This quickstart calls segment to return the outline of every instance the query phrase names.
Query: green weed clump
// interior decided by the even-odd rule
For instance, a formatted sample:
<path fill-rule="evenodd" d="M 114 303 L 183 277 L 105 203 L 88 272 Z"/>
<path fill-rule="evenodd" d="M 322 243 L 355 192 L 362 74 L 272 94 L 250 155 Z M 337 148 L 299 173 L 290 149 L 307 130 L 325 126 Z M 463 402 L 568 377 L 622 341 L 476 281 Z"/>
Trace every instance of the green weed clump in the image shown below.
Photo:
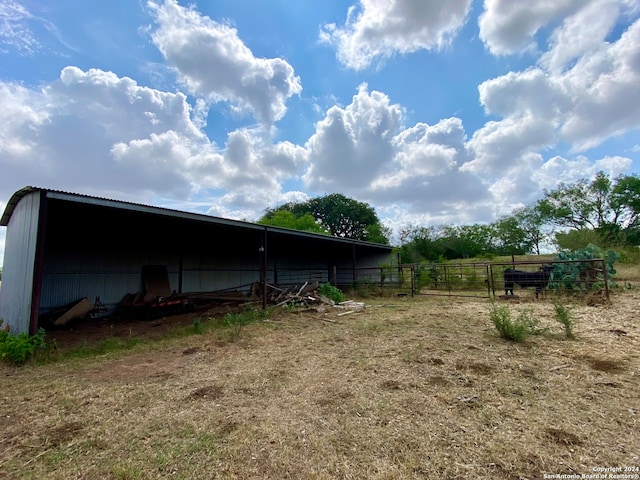
<path fill-rule="evenodd" d="M 14 365 L 21 365 L 25 363 L 30 359 L 35 357 L 38 353 L 47 351 L 47 346 L 45 338 L 46 334 L 44 328 L 39 328 L 36 334 L 31 336 L 26 333 L 22 333 L 17 335 L 12 335 L 9 331 L 9 327 L 2 328 L 3 321 L 0 318 L 0 360 Z"/>
<path fill-rule="evenodd" d="M 490 312 L 490 318 L 501 337 L 514 342 L 522 342 L 531 334 L 537 332 L 535 322 L 533 322 L 529 313 L 525 311 L 521 312 L 516 320 L 512 319 L 510 309 L 506 306 L 493 305 Z"/>
<path fill-rule="evenodd" d="M 573 314 L 569 308 L 561 303 L 556 301 L 554 304 L 555 319 L 563 326 L 566 338 L 571 339 L 575 338 L 573 331 L 573 328 L 575 324 L 573 317 Z"/>
<path fill-rule="evenodd" d="M 258 320 L 263 320 L 269 318 L 269 311 L 264 309 L 253 309 L 237 313 L 228 312 L 223 318 L 223 323 L 227 326 L 233 327 L 233 339 L 238 339 L 240 336 L 244 327 L 245 326 Z"/>
<path fill-rule="evenodd" d="M 336 303 L 339 303 L 345 301 L 345 297 L 342 291 L 329 283 L 324 283 L 319 285 L 318 289 L 318 293 L 332 300 Z"/>
<path fill-rule="evenodd" d="M 197 334 L 201 334 L 203 333 L 203 329 L 202 322 L 199 316 L 192 321 L 193 332 Z"/>

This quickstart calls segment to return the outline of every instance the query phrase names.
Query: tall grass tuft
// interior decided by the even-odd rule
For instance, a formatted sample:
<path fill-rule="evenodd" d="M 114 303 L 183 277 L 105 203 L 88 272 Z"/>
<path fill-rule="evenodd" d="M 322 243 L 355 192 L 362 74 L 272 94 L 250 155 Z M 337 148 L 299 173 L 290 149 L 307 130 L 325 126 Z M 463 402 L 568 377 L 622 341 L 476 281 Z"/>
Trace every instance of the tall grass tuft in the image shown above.
<path fill-rule="evenodd" d="M 554 304 L 555 319 L 563 326 L 566 338 L 570 339 L 574 339 L 575 337 L 573 330 L 575 323 L 573 318 L 573 314 L 569 308 L 561 303 L 557 301 Z"/>
<path fill-rule="evenodd" d="M 240 338 L 244 326 L 259 320 L 266 320 L 269 316 L 269 311 L 261 309 L 251 309 L 243 312 L 235 313 L 228 312 L 224 317 L 223 321 L 225 325 L 233 328 L 232 340 L 236 340 Z"/>
<path fill-rule="evenodd" d="M 532 333 L 532 325 L 528 314 L 524 311 L 515 321 L 511 317 L 511 312 L 507 306 L 500 306 L 493 304 L 490 313 L 490 318 L 501 337 L 514 342 L 521 342 L 525 340 L 528 335 Z"/>

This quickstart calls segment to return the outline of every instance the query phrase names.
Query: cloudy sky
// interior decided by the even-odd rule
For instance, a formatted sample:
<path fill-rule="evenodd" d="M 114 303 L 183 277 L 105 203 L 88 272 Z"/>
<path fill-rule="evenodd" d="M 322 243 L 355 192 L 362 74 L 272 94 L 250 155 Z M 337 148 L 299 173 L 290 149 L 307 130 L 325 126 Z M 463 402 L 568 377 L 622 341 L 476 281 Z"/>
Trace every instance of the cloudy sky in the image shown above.
<path fill-rule="evenodd" d="M 636 0 L 538 0 L 533 3 L 509 0 L 237 0 L 224 2 L 172 0 L 113 0 L 106 2 L 79 0 L 0 0 L 0 209 L 4 209 L 11 194 L 26 184 L 254 221 L 269 207 L 335 191 L 371 204 L 389 227 L 487 222 L 540 198 L 542 191 L 604 171 L 613 176 L 640 172 L 640 3 Z M 0 251 L 4 241 L 4 228 L 0 230 Z"/>

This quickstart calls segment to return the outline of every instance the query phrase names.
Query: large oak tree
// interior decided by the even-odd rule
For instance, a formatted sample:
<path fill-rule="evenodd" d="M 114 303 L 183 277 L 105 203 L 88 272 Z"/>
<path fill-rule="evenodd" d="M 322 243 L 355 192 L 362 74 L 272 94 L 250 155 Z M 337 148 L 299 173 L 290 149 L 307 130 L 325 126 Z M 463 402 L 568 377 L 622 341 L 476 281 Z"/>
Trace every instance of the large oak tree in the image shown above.
<path fill-rule="evenodd" d="M 375 211 L 369 204 L 352 199 L 336 193 L 310 199 L 305 202 L 293 202 L 287 203 L 273 209 L 269 209 L 259 221 L 261 223 L 292 228 L 290 216 L 281 212 L 290 212 L 297 219 L 303 219 L 307 215 L 313 218 L 320 229 L 334 236 L 385 244 L 389 244 L 389 229 L 382 225 Z M 278 224 L 279 218 L 287 218 L 287 224 Z M 293 228 L 302 229 L 294 225 Z"/>

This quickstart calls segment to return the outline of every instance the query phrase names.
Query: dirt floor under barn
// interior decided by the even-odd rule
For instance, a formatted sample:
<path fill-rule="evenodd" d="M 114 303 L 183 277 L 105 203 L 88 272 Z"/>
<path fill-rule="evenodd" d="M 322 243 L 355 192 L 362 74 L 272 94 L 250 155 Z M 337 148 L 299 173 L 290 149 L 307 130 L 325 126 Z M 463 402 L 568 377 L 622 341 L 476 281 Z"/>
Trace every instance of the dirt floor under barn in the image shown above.
<path fill-rule="evenodd" d="M 346 479 L 541 479 L 548 474 L 596 474 L 599 468 L 640 467 L 640 288 L 613 293 L 610 304 L 568 303 L 576 321 L 574 340 L 567 340 L 554 317 L 552 300 L 507 302 L 514 316 L 523 310 L 549 330 L 517 344 L 500 339 L 489 319 L 490 300 L 443 297 L 387 298 L 368 300 L 364 311 L 343 315 L 337 310 L 297 313 L 287 309 L 243 328 L 225 327 L 205 329 L 203 334 L 167 335 L 178 326 L 189 331 L 194 315 L 154 321 L 96 325 L 64 333 L 51 332 L 63 350 L 112 338 L 124 339 L 154 337 L 130 349 L 79 358 L 66 357 L 54 363 L 1 369 L 0 478 L 99 479 L 195 478 Z M 223 313 L 201 316 L 202 325 L 219 322 Z"/>

